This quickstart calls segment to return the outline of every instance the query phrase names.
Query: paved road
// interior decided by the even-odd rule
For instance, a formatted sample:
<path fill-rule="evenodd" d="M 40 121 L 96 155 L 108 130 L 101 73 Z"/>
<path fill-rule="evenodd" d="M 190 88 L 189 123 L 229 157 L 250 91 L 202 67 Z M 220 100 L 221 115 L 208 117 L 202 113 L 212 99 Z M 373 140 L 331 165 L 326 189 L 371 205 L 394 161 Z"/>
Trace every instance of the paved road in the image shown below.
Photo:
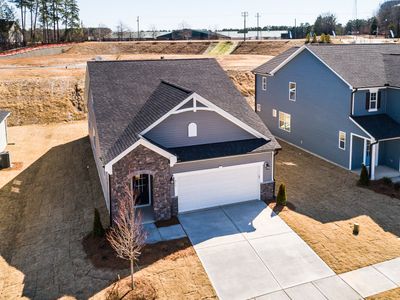
<path fill-rule="evenodd" d="M 260 200 L 227 206 L 181 215 L 180 222 L 188 235 L 220 299 L 249 299 L 253 298 L 262 299 L 361 299 L 362 297 L 357 293 L 330 269 L 308 245 L 278 216 Z"/>

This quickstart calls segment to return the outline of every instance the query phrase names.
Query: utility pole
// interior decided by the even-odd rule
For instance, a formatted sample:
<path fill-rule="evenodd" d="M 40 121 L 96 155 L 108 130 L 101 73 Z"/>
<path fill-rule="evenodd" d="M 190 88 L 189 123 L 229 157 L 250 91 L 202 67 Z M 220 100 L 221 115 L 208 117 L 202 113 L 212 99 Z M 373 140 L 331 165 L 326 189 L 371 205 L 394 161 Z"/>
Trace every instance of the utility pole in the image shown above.
<path fill-rule="evenodd" d="M 140 40 L 140 18 L 138 15 L 137 20 L 137 40 Z"/>
<path fill-rule="evenodd" d="M 258 13 L 256 14 L 257 22 L 257 40 L 261 39 L 260 38 L 260 28 L 259 21 L 261 16 L 260 13 Z"/>
<path fill-rule="evenodd" d="M 246 20 L 248 16 L 248 12 L 242 12 L 242 16 L 244 19 L 244 41 L 246 41 Z"/>
<path fill-rule="evenodd" d="M 296 30 L 297 26 L 297 20 L 295 17 L 294 35 L 293 34 L 294 38 L 295 40 L 297 37 L 297 28 Z"/>

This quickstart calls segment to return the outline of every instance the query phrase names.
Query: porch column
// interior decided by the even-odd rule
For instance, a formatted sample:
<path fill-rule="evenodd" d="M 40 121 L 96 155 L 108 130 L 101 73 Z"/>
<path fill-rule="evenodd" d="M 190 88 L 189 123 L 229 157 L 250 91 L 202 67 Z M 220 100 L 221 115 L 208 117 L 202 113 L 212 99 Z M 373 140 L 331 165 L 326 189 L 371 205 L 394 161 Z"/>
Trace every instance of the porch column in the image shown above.
<path fill-rule="evenodd" d="M 376 155 L 377 151 L 376 150 L 376 145 L 378 144 L 372 144 L 371 157 L 370 172 L 371 170 L 371 180 L 375 180 L 375 171 L 377 159 Z"/>

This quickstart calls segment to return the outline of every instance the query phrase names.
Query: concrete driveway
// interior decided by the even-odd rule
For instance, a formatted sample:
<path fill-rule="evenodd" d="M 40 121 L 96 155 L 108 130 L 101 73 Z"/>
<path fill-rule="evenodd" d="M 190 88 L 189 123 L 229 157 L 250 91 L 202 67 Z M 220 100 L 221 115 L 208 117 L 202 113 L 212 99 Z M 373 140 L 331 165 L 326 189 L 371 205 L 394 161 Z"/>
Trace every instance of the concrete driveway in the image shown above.
<path fill-rule="evenodd" d="M 190 239 L 220 299 L 245 299 L 261 297 L 265 299 L 302 299 L 302 295 L 307 294 L 308 299 L 360 299 L 361 297 L 333 272 L 297 234 L 268 207 L 262 201 L 252 201 L 243 203 L 215 208 L 181 215 L 179 219 Z"/>

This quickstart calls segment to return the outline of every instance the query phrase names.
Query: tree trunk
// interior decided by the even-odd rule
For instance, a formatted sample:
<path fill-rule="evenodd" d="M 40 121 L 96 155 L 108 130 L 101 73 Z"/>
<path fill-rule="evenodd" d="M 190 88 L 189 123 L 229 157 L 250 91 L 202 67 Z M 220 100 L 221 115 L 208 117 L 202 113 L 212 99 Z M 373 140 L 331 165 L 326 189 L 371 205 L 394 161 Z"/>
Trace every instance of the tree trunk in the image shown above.
<path fill-rule="evenodd" d="M 131 276 L 131 288 L 133 291 L 134 287 L 134 261 L 132 260 L 130 260 Z"/>

